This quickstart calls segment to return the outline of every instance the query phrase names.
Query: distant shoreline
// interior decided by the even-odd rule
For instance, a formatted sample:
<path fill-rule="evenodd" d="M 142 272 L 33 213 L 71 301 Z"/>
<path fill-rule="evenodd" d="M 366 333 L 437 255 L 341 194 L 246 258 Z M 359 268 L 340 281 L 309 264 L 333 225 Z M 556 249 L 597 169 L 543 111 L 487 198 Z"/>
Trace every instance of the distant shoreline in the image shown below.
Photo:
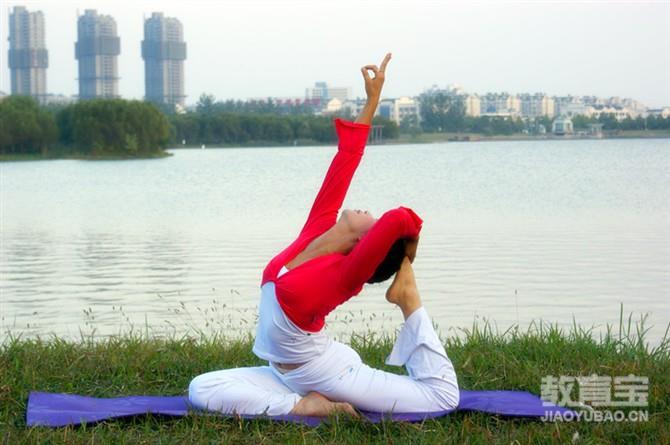
<path fill-rule="evenodd" d="M 112 154 L 106 155 L 93 155 L 71 154 L 62 155 L 56 154 L 49 154 L 45 155 L 37 154 L 0 154 L 0 162 L 12 162 L 35 161 L 60 160 L 74 160 L 97 161 L 105 161 L 116 160 L 120 161 L 127 160 L 158 159 L 173 156 L 173 154 L 166 151 L 163 152 L 139 156 L 117 155 Z"/>
<path fill-rule="evenodd" d="M 434 143 L 457 142 L 476 142 L 499 141 L 539 141 L 537 140 L 558 141 L 599 140 L 608 139 L 665 139 L 670 138 L 670 130 L 639 131 L 635 130 L 609 134 L 604 133 L 602 137 L 570 135 L 564 136 L 559 136 L 551 134 L 537 135 L 533 135 L 518 133 L 507 135 L 485 135 L 478 133 L 422 133 L 415 136 L 407 134 L 401 134 L 399 138 L 391 141 L 385 141 L 384 144 L 413 144 Z"/>
<path fill-rule="evenodd" d="M 386 139 L 381 145 L 425 144 L 459 142 L 488 142 L 511 141 L 570 141 L 593 140 L 622 139 L 670 139 L 670 130 L 636 131 L 621 132 L 614 134 L 604 134 L 600 137 L 571 135 L 567 136 L 557 136 L 552 134 L 538 135 L 532 135 L 517 133 L 509 135 L 485 135 L 477 133 L 423 133 L 413 136 L 409 134 L 402 134 L 396 139 Z M 184 149 L 199 150 L 203 146 L 199 144 L 168 147 L 164 152 L 145 156 L 109 155 L 93 155 L 71 154 L 64 155 L 52 154 L 43 155 L 37 154 L 0 154 L 0 162 L 36 161 L 51 160 L 75 160 L 98 161 L 122 160 L 157 159 L 173 156 L 166 150 Z M 218 144 L 212 149 L 241 148 L 255 148 L 324 146 L 333 145 L 333 143 L 320 143 L 316 141 L 300 141 L 296 144 L 260 141 L 232 145 Z"/>

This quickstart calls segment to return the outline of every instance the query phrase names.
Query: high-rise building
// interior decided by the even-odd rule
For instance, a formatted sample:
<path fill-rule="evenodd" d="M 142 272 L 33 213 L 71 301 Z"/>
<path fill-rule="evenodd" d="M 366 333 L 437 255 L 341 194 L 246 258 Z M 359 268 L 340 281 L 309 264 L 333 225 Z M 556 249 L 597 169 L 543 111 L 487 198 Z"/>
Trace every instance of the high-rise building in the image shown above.
<path fill-rule="evenodd" d="M 181 22 L 175 18 L 165 17 L 162 13 L 154 12 L 151 17 L 144 22 L 144 39 L 142 43 L 142 56 L 145 61 L 145 95 L 147 100 L 158 103 L 183 106 L 185 97 L 184 90 L 184 61 L 186 57 L 186 44 L 183 37 L 183 28 Z"/>
<path fill-rule="evenodd" d="M 43 102 L 46 96 L 46 70 L 48 66 L 48 53 L 45 43 L 45 27 L 44 16 L 41 11 L 29 12 L 24 6 L 15 6 L 9 16 L 9 45 L 8 58 L 11 81 L 11 94 L 30 95 Z"/>
<path fill-rule="evenodd" d="M 86 9 L 84 15 L 78 17 L 78 40 L 75 44 L 75 56 L 79 63 L 79 99 L 89 99 L 101 97 L 110 98 L 119 97 L 118 88 L 118 56 L 120 52 L 120 40 L 117 34 L 117 28 L 115 20 L 110 15 L 98 15 L 96 10 Z"/>

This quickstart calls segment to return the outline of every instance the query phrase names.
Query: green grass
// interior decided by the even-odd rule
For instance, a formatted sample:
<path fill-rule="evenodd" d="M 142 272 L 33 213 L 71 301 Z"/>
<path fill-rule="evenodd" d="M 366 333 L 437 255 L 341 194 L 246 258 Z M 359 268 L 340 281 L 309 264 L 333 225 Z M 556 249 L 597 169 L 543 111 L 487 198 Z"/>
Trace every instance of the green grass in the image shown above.
<path fill-rule="evenodd" d="M 590 444 L 610 443 L 653 444 L 670 443 L 670 338 L 666 335 L 659 345 L 646 346 L 644 319 L 637 323 L 622 317 L 619 326 L 596 339 L 592 330 L 575 326 L 568 332 L 547 324 L 533 324 L 525 331 L 515 327 L 499 334 L 488 324 L 477 324 L 444 341 L 455 366 L 463 389 L 518 389 L 540 394 L 541 377 L 547 375 L 637 375 L 650 377 L 648 422 L 572 423 L 544 423 L 537 420 L 509 419 L 478 413 L 460 413 L 418 424 L 395 423 L 371 424 L 343 417 L 332 417 L 328 423 L 316 428 L 258 420 L 247 421 L 231 418 L 192 415 L 182 418 L 162 418 L 147 416 L 83 426 L 54 429 L 25 427 L 26 398 L 31 390 L 75 393 L 101 397 L 140 394 L 183 395 L 191 378 L 203 372 L 227 367 L 256 365 L 261 363 L 251 352 L 252 338 L 234 339 L 213 336 L 157 338 L 135 332 L 104 339 L 82 338 L 75 342 L 57 338 L 29 339 L 9 335 L 0 346 L 0 443 L 254 443 L 335 443 L 339 444 L 382 443 L 386 444 L 497 443 L 567 443 Z M 382 362 L 393 346 L 390 336 L 352 335 L 351 344 L 369 364 L 395 372 L 400 369 L 386 366 Z"/>

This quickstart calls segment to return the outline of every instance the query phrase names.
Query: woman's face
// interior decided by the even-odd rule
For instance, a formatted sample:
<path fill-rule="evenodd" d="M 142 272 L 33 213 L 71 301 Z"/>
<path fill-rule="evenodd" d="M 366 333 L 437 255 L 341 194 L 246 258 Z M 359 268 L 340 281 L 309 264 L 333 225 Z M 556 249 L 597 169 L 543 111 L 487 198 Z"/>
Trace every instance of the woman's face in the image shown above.
<path fill-rule="evenodd" d="M 358 209 L 344 209 L 341 214 L 340 221 L 348 226 L 351 231 L 356 233 L 359 238 L 368 231 L 374 224 L 376 220 L 369 212 Z"/>

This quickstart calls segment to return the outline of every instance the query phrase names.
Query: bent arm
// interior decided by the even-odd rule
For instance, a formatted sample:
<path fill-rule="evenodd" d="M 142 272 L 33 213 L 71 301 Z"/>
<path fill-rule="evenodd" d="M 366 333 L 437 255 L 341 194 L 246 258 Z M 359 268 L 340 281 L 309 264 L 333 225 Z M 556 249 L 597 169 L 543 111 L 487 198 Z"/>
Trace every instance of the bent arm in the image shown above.
<path fill-rule="evenodd" d="M 394 242 L 400 238 L 417 238 L 420 232 L 423 220 L 411 209 L 403 206 L 387 211 L 379 219 L 357 244 L 342 262 L 340 271 L 341 281 L 341 289 L 348 293 L 356 293 L 374 273 L 387 254 Z"/>

